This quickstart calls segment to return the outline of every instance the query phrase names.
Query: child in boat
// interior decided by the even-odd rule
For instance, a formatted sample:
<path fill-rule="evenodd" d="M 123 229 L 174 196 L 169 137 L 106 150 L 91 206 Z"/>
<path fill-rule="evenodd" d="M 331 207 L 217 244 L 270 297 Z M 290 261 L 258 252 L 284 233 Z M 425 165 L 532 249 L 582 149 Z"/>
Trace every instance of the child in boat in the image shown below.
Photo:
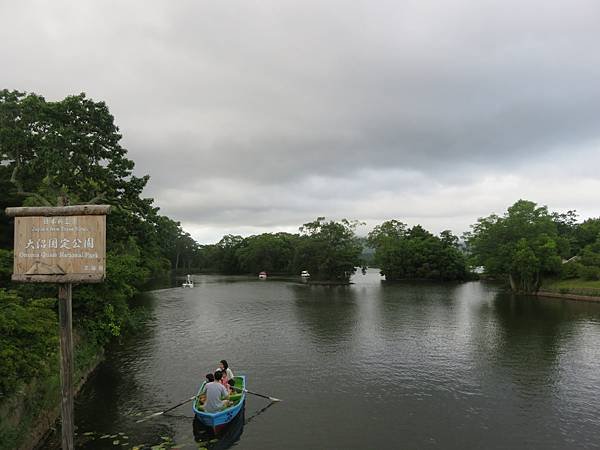
<path fill-rule="evenodd" d="M 231 391 L 231 386 L 229 382 L 234 379 L 234 375 L 231 369 L 230 369 L 226 360 L 221 360 L 217 369 L 217 371 L 221 371 L 222 375 L 222 379 L 221 383 L 227 388 L 230 393 Z"/>
<path fill-rule="evenodd" d="M 220 369 L 217 369 L 215 373 L 220 373 L 221 375 L 221 379 L 220 381 L 223 386 L 229 391 L 227 392 L 231 392 L 229 381 L 230 381 L 228 377 L 226 372 Z"/>

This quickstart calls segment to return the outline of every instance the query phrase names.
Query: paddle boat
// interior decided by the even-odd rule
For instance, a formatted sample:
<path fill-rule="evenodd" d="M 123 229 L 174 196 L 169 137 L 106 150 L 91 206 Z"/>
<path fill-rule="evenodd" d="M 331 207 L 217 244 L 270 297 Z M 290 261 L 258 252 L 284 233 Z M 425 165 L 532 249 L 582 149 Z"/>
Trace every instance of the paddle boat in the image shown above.
<path fill-rule="evenodd" d="M 182 284 L 182 287 L 187 288 L 192 288 L 194 287 L 194 283 L 192 279 L 190 274 L 188 274 L 186 280 L 187 281 Z"/>
<path fill-rule="evenodd" d="M 267 273 L 263 271 L 259 273 L 258 278 L 262 280 L 268 279 L 267 278 Z"/>
<path fill-rule="evenodd" d="M 196 398 L 193 403 L 193 411 L 196 418 L 203 424 L 214 429 L 212 430 L 217 432 L 217 428 L 232 421 L 244 407 L 246 395 L 245 389 L 246 385 L 246 376 L 236 376 L 234 379 L 235 383 L 233 391 L 229 398 L 233 403 L 233 405 L 221 411 L 210 413 L 205 411 L 200 401 L 200 396 L 204 391 L 206 381 L 201 385 Z"/>

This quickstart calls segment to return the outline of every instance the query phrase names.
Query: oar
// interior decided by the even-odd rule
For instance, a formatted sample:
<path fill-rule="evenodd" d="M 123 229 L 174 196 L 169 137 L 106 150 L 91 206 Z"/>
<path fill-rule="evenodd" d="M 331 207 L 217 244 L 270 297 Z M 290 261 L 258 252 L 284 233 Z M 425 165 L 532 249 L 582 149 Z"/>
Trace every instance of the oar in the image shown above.
<path fill-rule="evenodd" d="M 257 396 L 268 399 L 273 402 L 280 402 L 283 400 L 272 397 L 258 393 L 250 391 L 249 390 L 236 387 L 232 387 L 234 386 L 231 387 L 237 391 L 241 391 Z"/>
<path fill-rule="evenodd" d="M 165 410 L 160 412 L 154 413 L 146 417 L 136 421 L 136 423 L 139 423 L 145 421 L 149 419 L 163 414 L 174 409 L 191 401 L 195 399 L 198 396 L 194 396 L 181 402 L 176 405 Z"/>

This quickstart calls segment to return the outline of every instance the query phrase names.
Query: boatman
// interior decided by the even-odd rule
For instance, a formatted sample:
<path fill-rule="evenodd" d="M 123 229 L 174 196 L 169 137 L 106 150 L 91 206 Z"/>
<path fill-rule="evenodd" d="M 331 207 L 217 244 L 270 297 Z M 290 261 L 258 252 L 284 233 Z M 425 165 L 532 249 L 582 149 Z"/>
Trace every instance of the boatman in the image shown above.
<path fill-rule="evenodd" d="M 211 413 L 217 412 L 229 406 L 232 403 L 228 400 L 229 396 L 229 393 L 226 387 L 221 384 L 222 372 L 217 370 L 214 375 L 215 380 L 206 384 L 206 401 L 204 405 L 205 411 Z"/>

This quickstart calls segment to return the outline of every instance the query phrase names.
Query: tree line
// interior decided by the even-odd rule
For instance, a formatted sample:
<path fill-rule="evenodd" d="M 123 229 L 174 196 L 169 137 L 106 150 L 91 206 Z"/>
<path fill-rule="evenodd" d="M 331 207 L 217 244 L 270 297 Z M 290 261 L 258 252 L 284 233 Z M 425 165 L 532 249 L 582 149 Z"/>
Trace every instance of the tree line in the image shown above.
<path fill-rule="evenodd" d="M 460 250 L 458 238 L 449 231 L 444 231 L 438 237 L 418 225 L 411 228 L 396 220 L 387 221 L 375 228 L 367 238 L 358 237 L 355 232 L 360 222 L 345 220 L 327 220 L 323 217 L 318 217 L 314 221 L 306 223 L 299 228 L 299 233 L 266 233 L 246 237 L 231 235 L 224 236 L 217 244 L 199 246 L 194 267 L 202 271 L 230 274 L 256 274 L 262 271 L 273 274 L 288 275 L 299 275 L 302 270 L 308 270 L 312 279 L 347 282 L 359 266 L 376 265 L 389 281 L 409 279 L 448 280 L 465 280 L 468 276 L 466 255 Z"/>
<path fill-rule="evenodd" d="M 519 200 L 502 215 L 493 214 L 479 219 L 460 239 L 447 229 L 436 236 L 419 225 L 411 227 L 397 220 L 388 220 L 377 226 L 363 239 L 355 235 L 356 221 L 327 221 L 322 217 L 303 225 L 298 234 L 282 233 L 268 233 L 247 237 L 227 235 L 216 244 L 200 246 L 197 251 L 196 266 L 202 270 L 231 274 L 257 273 L 261 271 L 284 274 L 299 274 L 301 270 L 307 270 L 318 279 L 335 280 L 348 280 L 357 267 L 368 264 L 379 268 L 388 281 L 419 279 L 447 281 L 473 279 L 476 271 L 487 277 L 504 281 L 514 292 L 533 293 L 539 290 L 544 280 L 567 279 L 600 280 L 600 218 L 591 218 L 578 223 L 576 212 L 571 210 L 565 213 L 551 212 L 546 207 L 527 200 Z M 374 253 L 368 259 L 368 249 Z"/>

